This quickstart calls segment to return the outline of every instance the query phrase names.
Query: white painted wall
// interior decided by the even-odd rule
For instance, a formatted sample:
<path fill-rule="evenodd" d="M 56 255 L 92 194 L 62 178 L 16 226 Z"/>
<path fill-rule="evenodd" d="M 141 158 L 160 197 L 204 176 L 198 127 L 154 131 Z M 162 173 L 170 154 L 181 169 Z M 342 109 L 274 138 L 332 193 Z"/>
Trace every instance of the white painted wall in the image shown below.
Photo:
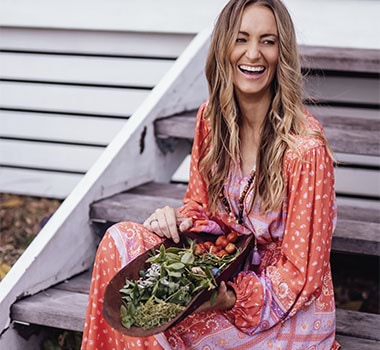
<path fill-rule="evenodd" d="M 379 22 L 380 6 L 380 1 L 374 0 L 284 0 L 292 17 L 295 24 L 299 43 L 307 45 L 340 47 L 367 48 L 380 49 L 380 26 Z"/>
<path fill-rule="evenodd" d="M 88 29 L 111 30 L 128 30 L 154 32 L 196 33 L 213 22 L 226 0 L 152 0 L 67 0 L 62 2 L 47 0 L 0 0 L 0 26 L 19 26 L 48 28 Z M 380 48 L 380 27 L 378 19 L 380 11 L 380 2 L 375 0 L 284 0 L 294 20 L 297 30 L 299 43 L 309 45 L 369 48 Z"/>
<path fill-rule="evenodd" d="M 8 26 L 17 26 L 21 24 L 32 27 L 78 29 L 86 29 L 157 32 L 197 33 L 203 28 L 209 25 L 226 2 L 225 0 L 146 0 L 79 0 L 54 1 L 46 0 L 0 0 L 1 9 L 0 24 Z"/>

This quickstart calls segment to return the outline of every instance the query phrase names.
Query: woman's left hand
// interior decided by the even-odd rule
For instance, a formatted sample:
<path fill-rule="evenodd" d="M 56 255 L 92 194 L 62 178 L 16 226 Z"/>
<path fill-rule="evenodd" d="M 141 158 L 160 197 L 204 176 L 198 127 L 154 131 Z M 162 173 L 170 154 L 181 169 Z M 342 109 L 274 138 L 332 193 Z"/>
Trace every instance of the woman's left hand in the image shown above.
<path fill-rule="evenodd" d="M 206 302 L 199 307 L 196 311 L 197 312 L 209 311 L 214 310 L 226 310 L 231 309 L 234 305 L 236 301 L 236 297 L 234 292 L 232 290 L 228 290 L 225 282 L 223 280 L 220 284 L 215 301 L 211 304 L 210 300 Z"/>

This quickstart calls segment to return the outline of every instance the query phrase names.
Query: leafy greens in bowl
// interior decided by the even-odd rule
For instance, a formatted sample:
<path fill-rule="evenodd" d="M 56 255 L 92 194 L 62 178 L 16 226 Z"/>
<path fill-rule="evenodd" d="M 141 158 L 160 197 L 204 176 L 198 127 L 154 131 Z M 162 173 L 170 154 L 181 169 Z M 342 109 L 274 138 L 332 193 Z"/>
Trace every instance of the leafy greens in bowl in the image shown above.
<path fill-rule="evenodd" d="M 159 333 L 167 329 L 191 313 L 203 303 L 211 298 L 218 284 L 223 280 L 227 281 L 240 270 L 251 247 L 252 236 L 241 236 L 237 244 L 237 252 L 233 255 L 218 256 L 208 253 L 201 255 L 194 254 L 194 242 L 215 241 L 218 236 L 202 233 L 189 233 L 181 235 L 181 241 L 177 244 L 170 240 L 166 240 L 139 256 L 128 264 L 115 275 L 106 288 L 103 307 L 103 313 L 106 320 L 113 328 L 124 334 L 131 336 L 147 336 Z"/>

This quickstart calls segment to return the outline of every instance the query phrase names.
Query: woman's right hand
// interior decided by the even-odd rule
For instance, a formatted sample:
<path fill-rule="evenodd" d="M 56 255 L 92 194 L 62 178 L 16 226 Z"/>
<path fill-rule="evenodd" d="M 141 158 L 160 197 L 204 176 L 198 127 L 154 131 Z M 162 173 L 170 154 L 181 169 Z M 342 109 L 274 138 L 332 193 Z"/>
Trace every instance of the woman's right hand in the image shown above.
<path fill-rule="evenodd" d="M 191 218 L 185 218 L 180 215 L 174 208 L 167 206 L 160 209 L 156 209 L 154 213 L 148 217 L 143 224 L 144 227 L 161 237 L 165 237 L 171 239 L 176 243 L 180 242 L 179 241 L 179 233 L 184 232 L 190 229 L 193 223 Z"/>

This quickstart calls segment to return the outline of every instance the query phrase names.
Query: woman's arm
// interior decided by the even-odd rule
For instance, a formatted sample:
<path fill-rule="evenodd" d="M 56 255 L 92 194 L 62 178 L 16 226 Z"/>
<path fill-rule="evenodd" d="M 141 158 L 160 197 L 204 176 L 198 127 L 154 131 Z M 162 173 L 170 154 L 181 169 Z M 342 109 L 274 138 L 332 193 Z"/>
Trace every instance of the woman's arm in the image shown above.
<path fill-rule="evenodd" d="M 252 334 L 259 330 L 258 326 L 264 321 L 267 328 L 292 316 L 304 306 L 310 304 L 321 294 L 323 282 L 329 272 L 329 263 L 332 235 L 336 219 L 333 165 L 325 147 L 321 145 L 304 152 L 302 159 L 295 158 L 288 163 L 288 192 L 287 215 L 284 234 L 281 249 L 281 256 L 276 264 L 265 269 L 260 276 L 250 271 L 240 273 L 231 285 L 235 291 L 237 300 L 234 307 L 226 312 L 226 316 L 238 327 L 247 334 Z"/>
<path fill-rule="evenodd" d="M 207 186 L 206 182 L 199 170 L 199 164 L 201 157 L 207 146 L 206 140 L 210 131 L 208 123 L 204 118 L 204 113 L 208 103 L 204 103 L 200 108 L 197 115 L 194 139 L 191 156 L 190 169 L 190 174 L 188 186 L 184 199 L 184 204 L 177 212 L 184 217 L 193 219 L 193 225 L 190 231 L 195 232 L 205 232 L 219 234 L 223 233 L 226 229 L 222 222 L 211 216 L 211 214 L 209 210 Z"/>
<path fill-rule="evenodd" d="M 204 103 L 199 109 L 197 115 L 194 139 L 191 156 L 190 173 L 188 187 L 184 198 L 184 202 L 183 206 L 176 210 L 176 209 L 169 207 L 158 209 L 144 222 L 144 226 L 161 237 L 172 238 L 175 242 L 179 242 L 179 232 L 184 232 L 189 230 L 193 232 L 205 232 L 218 234 L 223 233 L 224 229 L 222 222 L 217 222 L 214 217 L 212 219 L 208 209 L 208 204 L 207 185 L 199 170 L 199 163 L 202 152 L 206 146 L 204 141 L 207 137 L 209 130 L 207 123 L 203 117 L 207 103 Z"/>

